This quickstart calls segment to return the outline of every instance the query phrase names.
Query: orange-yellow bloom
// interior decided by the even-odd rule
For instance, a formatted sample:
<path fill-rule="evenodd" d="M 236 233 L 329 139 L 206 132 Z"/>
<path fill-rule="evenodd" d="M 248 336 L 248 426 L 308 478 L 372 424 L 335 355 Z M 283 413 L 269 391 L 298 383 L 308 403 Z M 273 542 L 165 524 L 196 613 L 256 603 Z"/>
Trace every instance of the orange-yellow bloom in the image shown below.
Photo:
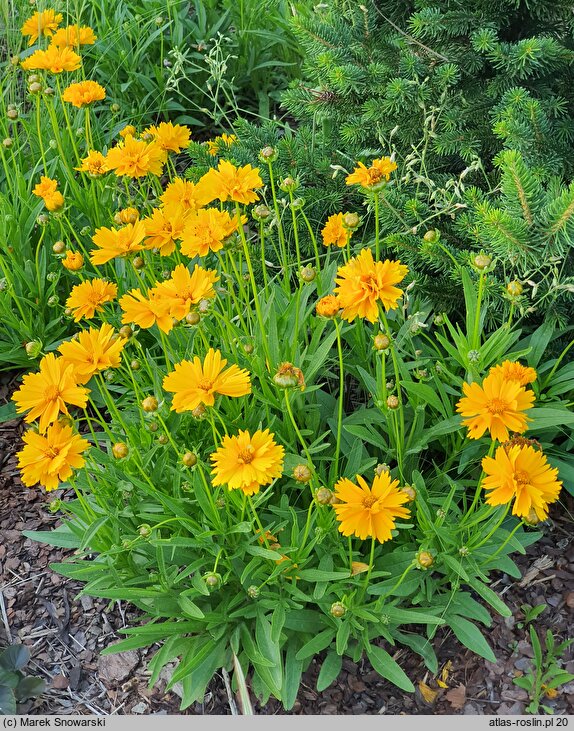
<path fill-rule="evenodd" d="M 341 317 L 351 322 L 357 317 L 365 318 L 371 322 L 375 322 L 379 316 L 378 302 L 382 303 L 383 307 L 387 310 L 396 308 L 403 291 L 394 286 L 402 281 L 408 272 L 408 268 L 399 261 L 374 262 L 371 249 L 363 249 L 358 256 L 350 259 L 348 263 L 338 269 L 334 293 L 338 296 L 342 308 Z"/>
<path fill-rule="evenodd" d="M 117 133 L 122 137 L 125 138 L 128 136 L 132 136 L 133 138 L 136 134 L 136 130 L 135 126 L 128 124 Z"/>
<path fill-rule="evenodd" d="M 494 457 L 485 457 L 482 461 L 482 466 L 486 476 L 481 484 L 487 492 L 486 502 L 490 505 L 496 506 L 508 503 L 514 499 L 512 514 L 527 519 L 533 511 L 539 520 L 546 520 L 548 513 L 548 505 L 557 500 L 563 483 L 558 480 L 558 469 L 550 467 L 544 454 L 529 445 L 516 445 L 511 447 L 499 446 Z"/>
<path fill-rule="evenodd" d="M 117 176 L 125 176 L 135 178 L 143 177 L 149 173 L 157 176 L 161 175 L 166 157 L 166 153 L 154 142 L 147 143 L 143 140 L 136 140 L 131 134 L 127 134 L 124 140 L 107 152 L 107 166 L 113 170 Z"/>
<path fill-rule="evenodd" d="M 243 204 L 247 204 L 257 201 L 260 197 L 253 191 L 264 186 L 259 174 L 259 169 L 248 165 L 238 168 L 228 161 L 221 159 L 217 169 L 211 169 L 198 181 L 198 187 L 205 196 L 211 201 L 217 199 L 223 202 L 232 201 Z"/>
<path fill-rule="evenodd" d="M 389 181 L 391 173 L 397 169 L 397 164 L 388 157 L 373 160 L 371 167 L 367 168 L 363 163 L 359 162 L 353 172 L 346 179 L 346 184 L 349 185 L 357 184 L 365 188 L 372 188 L 380 184 L 384 181 Z"/>
<path fill-rule="evenodd" d="M 342 248 L 346 246 L 352 234 L 351 230 L 344 226 L 344 213 L 338 213 L 330 216 L 327 220 L 326 224 L 322 230 L 323 242 L 325 246 L 335 245 L 340 248 Z"/>
<path fill-rule="evenodd" d="M 83 282 L 73 287 L 69 296 L 66 301 L 66 307 L 72 310 L 75 322 L 79 322 L 83 317 L 89 319 L 93 318 L 96 312 L 103 312 L 103 305 L 108 302 L 113 301 L 117 295 L 117 285 L 102 279 L 92 279 Z"/>
<path fill-rule="evenodd" d="M 181 252 L 185 255 L 191 257 L 205 257 L 210 251 L 215 252 L 222 250 L 225 240 L 238 229 L 238 221 L 237 217 L 232 218 L 227 211 L 220 211 L 214 208 L 205 208 L 190 214 L 181 237 Z"/>
<path fill-rule="evenodd" d="M 468 436 L 472 439 L 479 439 L 488 429 L 493 440 L 504 441 L 508 440 L 510 431 L 518 433 L 526 432 L 528 419 L 523 412 L 532 407 L 535 397 L 533 392 L 522 387 L 518 381 L 508 381 L 501 372 L 492 373 L 485 378 L 481 386 L 476 383 L 463 383 L 464 396 L 458 401 L 457 410 L 465 418 L 462 423 L 468 427 Z"/>
<path fill-rule="evenodd" d="M 112 259 L 140 251 L 144 249 L 142 242 L 145 236 L 145 227 L 142 221 L 139 221 L 134 224 L 129 224 L 119 229 L 103 227 L 96 230 L 92 240 L 98 248 L 93 250 L 90 255 L 90 259 L 93 264 L 98 265 L 104 264 Z"/>
<path fill-rule="evenodd" d="M 150 134 L 161 149 L 167 152 L 171 151 L 177 153 L 189 146 L 191 133 L 188 127 L 183 125 L 175 125 L 170 122 L 162 122 L 157 126 L 152 125 L 143 132 Z"/>
<path fill-rule="evenodd" d="M 215 156 L 219 155 L 222 150 L 227 151 L 237 140 L 237 135 L 229 135 L 223 132 L 221 136 L 217 136 L 214 140 L 210 140 L 206 142 L 209 154 Z"/>
<path fill-rule="evenodd" d="M 124 224 L 134 224 L 138 221 L 139 217 L 139 212 L 136 208 L 132 207 L 127 207 L 120 210 L 116 213 L 114 217 L 114 221 L 119 225 Z"/>
<path fill-rule="evenodd" d="M 247 495 L 257 494 L 262 486 L 269 484 L 276 478 L 280 477 L 282 473 L 285 452 L 283 447 L 275 443 L 273 434 L 268 429 L 256 431 L 252 436 L 247 430 L 240 430 L 237 436 L 225 436 L 220 447 L 210 457 L 213 464 L 212 475 L 212 482 L 213 486 L 226 485 L 230 489 L 240 489 Z"/>
<path fill-rule="evenodd" d="M 134 323 L 144 329 L 149 329 L 156 323 L 161 331 L 169 333 L 173 326 L 173 318 L 170 314 L 171 301 L 151 295 L 149 298 L 145 297 L 139 289 L 132 289 L 129 293 L 124 295 L 119 301 L 120 306 L 124 313 L 122 317 L 122 324 L 127 324 Z"/>
<path fill-rule="evenodd" d="M 251 393 L 250 377 L 247 370 L 241 369 L 235 364 L 226 369 L 227 360 L 222 358 L 220 352 L 210 348 L 203 362 L 197 356 L 191 361 L 183 361 L 175 366 L 175 370 L 164 377 L 163 384 L 164 389 L 175 394 L 173 400 L 172 409 L 179 413 L 186 411 L 191 411 L 201 404 L 208 406 L 214 406 L 216 394 L 238 397 Z"/>
<path fill-rule="evenodd" d="M 67 270 L 72 271 L 78 271 L 82 268 L 84 264 L 84 260 L 83 255 L 79 252 L 75 252 L 67 250 L 63 259 L 62 260 L 62 264 Z"/>
<path fill-rule="evenodd" d="M 333 295 L 326 295 L 316 303 L 316 315 L 328 318 L 334 318 L 341 308 L 341 305 L 338 297 Z"/>
<path fill-rule="evenodd" d="M 56 422 L 47 428 L 46 433 L 42 435 L 30 430 L 23 435 L 24 448 L 17 453 L 19 467 L 21 471 L 21 479 L 24 485 L 31 486 L 39 483 L 48 491 L 57 489 L 60 483 L 68 479 L 72 474 L 74 469 L 78 469 L 84 466 L 85 461 L 81 454 L 90 446 L 88 442 L 73 432 L 71 426 Z"/>
<path fill-rule="evenodd" d="M 97 39 L 92 28 L 88 26 L 79 27 L 76 23 L 63 28 L 58 29 L 51 38 L 51 45 L 62 47 L 76 48 L 83 45 L 93 45 Z"/>
<path fill-rule="evenodd" d="M 28 412 L 24 418 L 28 424 L 39 417 L 39 429 L 43 434 L 47 427 L 57 419 L 60 413 L 68 415 L 67 403 L 84 408 L 86 406 L 89 390 L 77 384 L 73 365 L 67 364 L 60 358 L 56 358 L 54 354 L 50 353 L 41 360 L 38 373 L 30 373 L 24 376 L 22 385 L 13 395 L 17 413 Z"/>
<path fill-rule="evenodd" d="M 392 480 L 388 471 L 383 471 L 380 475 L 376 475 L 371 489 L 361 475 L 356 475 L 357 485 L 347 478 L 340 479 L 335 486 L 335 496 L 340 502 L 333 505 L 337 518 L 340 522 L 339 531 L 345 536 L 353 535 L 361 539 L 372 537 L 382 543 L 392 538 L 392 531 L 395 527 L 395 522 L 397 518 L 407 519 L 410 515 L 410 510 L 402 506 L 409 501 L 408 495 L 399 489 L 399 480 Z"/>
<path fill-rule="evenodd" d="M 520 363 L 507 360 L 502 363 L 502 364 L 495 366 L 490 369 L 489 373 L 500 373 L 506 380 L 518 382 L 521 386 L 525 386 L 535 381 L 537 377 L 537 371 L 533 368 L 524 366 Z"/>
<path fill-rule="evenodd" d="M 206 300 L 215 297 L 215 291 L 212 285 L 219 280 L 216 270 L 206 270 L 197 264 L 191 274 L 185 265 L 181 264 L 174 269 L 170 278 L 158 284 L 152 291 L 160 298 L 170 302 L 169 314 L 178 320 L 182 320 L 190 310 L 191 306 L 198 304 L 202 300 Z"/>
<path fill-rule="evenodd" d="M 98 177 L 110 171 L 109 170 L 105 156 L 100 151 L 90 150 L 86 157 L 81 160 L 81 165 L 78 167 L 73 168 L 79 171 L 85 172 L 92 177 Z"/>
<path fill-rule="evenodd" d="M 48 37 L 52 36 L 61 22 L 63 17 L 61 13 L 57 13 L 52 8 L 47 10 L 36 12 L 25 21 L 21 29 L 21 34 L 29 37 L 28 45 L 32 46 L 41 35 Z"/>
<path fill-rule="evenodd" d="M 175 178 L 166 188 L 160 199 L 165 206 L 172 205 L 178 205 L 188 210 L 195 211 L 210 202 L 201 192 L 193 182 L 179 178 Z"/>
<path fill-rule="evenodd" d="M 77 108 L 81 108 L 97 101 L 103 100 L 106 95 L 105 89 L 97 82 L 87 80 L 81 82 L 70 84 L 64 91 L 62 95 L 63 101 L 70 103 Z"/>
<path fill-rule="evenodd" d="M 78 384 L 85 384 L 93 375 L 109 368 L 118 368 L 121 363 L 121 353 L 127 339 L 115 335 L 113 327 L 105 322 L 100 329 L 93 328 L 79 332 L 75 339 L 63 342 L 58 349 L 66 363 L 71 363 L 74 367 L 74 371 Z"/>
<path fill-rule="evenodd" d="M 32 191 L 33 194 L 42 198 L 47 209 L 51 211 L 57 211 L 64 205 L 64 198 L 60 191 L 57 190 L 58 186 L 58 181 L 41 175 L 41 182 L 36 185 Z"/>
<path fill-rule="evenodd" d="M 51 45 L 45 50 L 39 50 L 35 52 L 21 63 L 22 68 L 27 71 L 32 70 L 46 70 L 56 74 L 61 73 L 65 71 L 69 72 L 79 69 L 81 65 L 81 57 L 69 48 L 61 48 Z"/>
<path fill-rule="evenodd" d="M 144 245 L 146 249 L 157 249 L 161 256 L 169 256 L 175 249 L 175 242 L 182 237 L 186 220 L 189 212 L 181 206 L 170 205 L 164 208 L 155 209 L 150 217 L 142 219 L 145 229 L 147 238 Z"/>

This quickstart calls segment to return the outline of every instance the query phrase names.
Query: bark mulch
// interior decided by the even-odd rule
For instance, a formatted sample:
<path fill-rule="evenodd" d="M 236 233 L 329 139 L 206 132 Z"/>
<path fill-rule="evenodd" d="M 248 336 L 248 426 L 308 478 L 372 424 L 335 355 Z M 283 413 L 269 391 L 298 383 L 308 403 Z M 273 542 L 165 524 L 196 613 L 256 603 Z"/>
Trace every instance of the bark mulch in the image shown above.
<path fill-rule="evenodd" d="M 100 658 L 99 651 L 121 638 L 116 630 L 137 623 L 137 611 L 124 603 L 77 596 L 82 585 L 51 572 L 48 564 L 61 561 L 70 551 L 40 544 L 21 535 L 23 530 L 51 530 L 60 520 L 47 509 L 48 498 L 42 490 L 25 488 L 19 480 L 15 457 L 22 431 L 21 421 L 0 424 L 0 646 L 19 641 L 30 647 L 31 659 L 26 672 L 43 677 L 48 687 L 41 697 L 24 702 L 19 711 L 30 714 L 178 714 L 180 699 L 175 691 L 165 694 L 166 676 L 152 689 L 148 689 L 147 662 L 156 648 Z M 574 544 L 572 526 L 573 500 L 567 495 L 544 526 L 544 536 L 517 560 L 523 574 L 520 581 L 502 574 L 493 586 L 514 612 L 511 618 L 495 617 L 487 635 L 498 661 L 494 665 L 463 649 L 450 632 L 440 631 L 433 643 L 448 687 L 442 689 L 414 654 L 400 649 L 395 655 L 417 688 L 414 694 L 403 693 L 377 675 L 366 660 L 356 664 L 345 658 L 339 678 L 321 694 L 315 690 L 321 657 L 313 663 L 305 675 L 292 714 L 522 714 L 529 700 L 526 692 L 512 683 L 512 679 L 527 671 L 532 655 L 522 605 L 546 604 L 546 609 L 534 622 L 541 638 L 551 628 L 557 642 L 574 636 Z M 216 676 L 203 700 L 182 712 L 191 715 L 232 713 L 223 676 Z M 574 682 L 563 687 L 555 699 L 543 701 L 558 714 L 574 714 Z M 284 714 L 278 702 L 272 701 L 263 706 L 254 704 L 256 714 Z M 565 669 L 574 673 L 574 655 L 569 649 L 564 658 Z M 9 381 L 0 386 L 0 402 L 5 399 L 12 385 Z"/>

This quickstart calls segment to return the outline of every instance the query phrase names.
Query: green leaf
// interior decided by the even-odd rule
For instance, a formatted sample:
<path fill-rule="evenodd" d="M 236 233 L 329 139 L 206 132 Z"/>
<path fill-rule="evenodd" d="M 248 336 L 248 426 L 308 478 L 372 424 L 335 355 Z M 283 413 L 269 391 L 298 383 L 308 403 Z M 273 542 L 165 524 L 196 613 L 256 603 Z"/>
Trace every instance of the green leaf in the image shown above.
<path fill-rule="evenodd" d="M 14 671 L 21 670 L 28 662 L 30 658 L 30 653 L 28 648 L 21 644 L 15 644 L 4 649 L 0 655 L 0 668 L 10 671 Z"/>
<path fill-rule="evenodd" d="M 351 629 L 351 625 L 349 621 L 342 621 L 339 625 L 336 635 L 336 650 L 337 654 L 342 656 L 346 651 L 349 639 Z"/>
<path fill-rule="evenodd" d="M 283 555 L 275 551 L 267 549 L 257 546 L 247 546 L 245 550 L 249 554 L 260 557 L 277 561 L 282 559 Z"/>
<path fill-rule="evenodd" d="M 317 569 L 304 569 L 296 572 L 300 579 L 315 582 L 325 582 L 343 580 L 347 580 L 350 578 L 350 574 L 348 570 L 344 571 L 324 571 Z"/>
<path fill-rule="evenodd" d="M 22 531 L 24 536 L 33 540 L 49 545 L 57 547 L 78 549 L 80 545 L 80 539 L 68 528 L 67 524 L 64 524 L 51 531 Z"/>
<path fill-rule="evenodd" d="M 333 651 L 327 652 L 327 654 L 322 664 L 317 681 L 317 691 L 322 692 L 336 680 L 342 668 L 342 656 Z"/>
<path fill-rule="evenodd" d="M 320 652 L 331 644 L 335 636 L 335 630 L 332 628 L 327 628 L 311 639 L 300 649 L 296 655 L 297 659 L 304 660 Z"/>
<path fill-rule="evenodd" d="M 16 715 L 17 711 L 16 700 L 12 689 L 4 686 L 0 686 L 0 715 Z"/>
<path fill-rule="evenodd" d="M 488 660 L 493 663 L 496 663 L 496 658 L 492 650 L 480 630 L 471 622 L 457 615 L 453 615 L 448 618 L 447 623 L 450 626 L 458 640 L 466 647 L 476 654 Z"/>
<path fill-rule="evenodd" d="M 564 409 L 545 407 L 539 407 L 528 410 L 527 415 L 531 420 L 528 424 L 528 431 L 533 432 L 544 429 L 561 426 L 574 426 L 574 412 L 568 409 Z"/>
<path fill-rule="evenodd" d="M 257 667 L 258 672 L 262 679 L 277 698 L 281 699 L 281 689 L 283 685 L 283 671 L 281 653 L 279 644 L 273 641 L 271 637 L 271 624 L 263 614 L 259 614 L 256 621 L 255 634 L 258 649 L 265 658 L 269 661 L 270 665 Z"/>
<path fill-rule="evenodd" d="M 508 617 L 512 616 L 512 612 L 508 606 L 504 603 L 496 593 L 477 578 L 475 577 L 468 577 L 467 582 L 472 589 L 485 601 L 503 617 Z"/>
<path fill-rule="evenodd" d="M 205 615 L 199 607 L 185 595 L 181 594 L 178 598 L 178 602 L 185 616 L 188 616 L 197 619 L 201 619 L 205 618 Z"/>
<path fill-rule="evenodd" d="M 16 407 L 13 402 L 9 402 L 0 406 L 0 424 L 17 418 Z"/>
<path fill-rule="evenodd" d="M 414 686 L 408 677 L 397 662 L 383 649 L 375 645 L 370 645 L 367 649 L 367 655 L 371 664 L 377 673 L 401 689 L 407 692 L 414 692 Z"/>
<path fill-rule="evenodd" d="M 296 652 L 297 646 L 293 640 L 288 644 L 285 656 L 285 666 L 283 684 L 281 691 L 281 699 L 284 707 L 287 711 L 291 709 L 296 701 L 298 692 L 300 687 L 303 668 L 303 661 L 298 659 Z"/>

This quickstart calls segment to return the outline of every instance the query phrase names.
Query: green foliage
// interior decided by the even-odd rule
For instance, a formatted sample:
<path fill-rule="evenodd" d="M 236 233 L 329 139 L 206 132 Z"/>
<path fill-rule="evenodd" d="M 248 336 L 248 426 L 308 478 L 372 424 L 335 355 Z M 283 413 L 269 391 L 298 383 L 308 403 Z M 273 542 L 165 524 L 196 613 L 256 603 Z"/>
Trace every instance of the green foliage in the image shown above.
<path fill-rule="evenodd" d="M 16 644 L 3 648 L 0 652 L 0 715 L 14 715 L 18 713 L 18 704 L 23 701 L 40 695 L 45 689 L 45 683 L 40 677 L 26 675 L 24 669 L 30 658 L 30 653 L 26 645 Z"/>

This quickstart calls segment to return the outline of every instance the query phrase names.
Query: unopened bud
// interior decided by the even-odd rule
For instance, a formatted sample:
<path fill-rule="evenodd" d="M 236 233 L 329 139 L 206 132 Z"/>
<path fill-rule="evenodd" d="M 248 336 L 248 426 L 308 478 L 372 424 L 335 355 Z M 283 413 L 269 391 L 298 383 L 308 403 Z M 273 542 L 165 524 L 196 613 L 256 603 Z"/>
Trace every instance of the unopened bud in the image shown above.
<path fill-rule="evenodd" d="M 211 590 L 216 588 L 220 585 L 221 578 L 219 574 L 212 572 L 204 574 L 203 578 L 207 588 Z"/>
<path fill-rule="evenodd" d="M 110 110 L 112 113 L 116 113 L 120 111 L 120 105 L 116 103 L 112 103 L 110 106 Z"/>
<path fill-rule="evenodd" d="M 509 295 L 513 297 L 517 297 L 521 295 L 523 291 L 523 285 L 518 281 L 514 280 L 514 281 L 507 283 L 506 290 Z"/>
<path fill-rule="evenodd" d="M 66 246 L 64 242 L 60 240 L 60 241 L 55 242 L 52 248 L 53 252 L 58 255 L 64 253 L 66 249 Z"/>
<path fill-rule="evenodd" d="M 9 120 L 14 121 L 18 119 L 19 114 L 17 109 L 13 108 L 14 109 L 8 109 L 6 115 L 7 116 Z"/>
<path fill-rule="evenodd" d="M 314 268 L 309 266 L 301 268 L 300 275 L 302 280 L 308 283 L 313 281 L 316 277 L 316 273 Z"/>
<path fill-rule="evenodd" d="M 185 318 L 186 322 L 190 325 L 194 326 L 199 324 L 201 318 L 198 312 L 193 311 L 188 313 Z"/>
<path fill-rule="evenodd" d="M 32 94 L 37 94 L 42 91 L 42 87 L 41 83 L 37 82 L 33 82 L 29 84 L 29 92 Z"/>
<path fill-rule="evenodd" d="M 259 156 L 260 160 L 267 163 L 273 162 L 277 158 L 277 153 L 275 149 L 271 146 L 266 146 L 260 151 Z"/>
<path fill-rule="evenodd" d="M 416 490 L 414 486 L 406 484 L 401 488 L 401 492 L 405 494 L 409 498 L 409 502 L 411 502 L 415 500 L 417 495 Z"/>
<path fill-rule="evenodd" d="M 393 410 L 398 408 L 400 404 L 398 397 L 395 395 L 391 395 L 387 398 L 386 403 L 388 408 Z"/>
<path fill-rule="evenodd" d="M 257 599 L 259 595 L 260 591 L 258 587 L 254 585 L 252 585 L 248 587 L 247 592 L 248 596 L 252 599 Z"/>
<path fill-rule="evenodd" d="M 122 442 L 118 442 L 120 443 L 115 443 L 112 447 L 112 454 L 115 459 L 121 459 L 127 457 L 129 453 L 129 449 L 126 443 Z"/>
<path fill-rule="evenodd" d="M 384 473 L 386 472 L 390 472 L 390 466 L 385 463 L 381 463 L 383 464 L 377 464 L 374 471 L 376 476 L 380 476 Z"/>
<path fill-rule="evenodd" d="M 125 325 L 120 328 L 118 332 L 119 332 L 120 337 L 127 339 L 131 338 L 133 334 L 133 330 L 129 325 Z"/>
<path fill-rule="evenodd" d="M 434 243 L 438 241 L 440 237 L 440 232 L 436 229 L 431 229 L 426 232 L 423 237 L 424 241 L 431 243 Z"/>
<path fill-rule="evenodd" d="M 26 354 L 31 358 L 35 358 L 41 353 L 43 345 L 40 340 L 33 340 L 26 343 L 25 348 Z"/>
<path fill-rule="evenodd" d="M 12 147 L 13 143 L 13 142 L 12 138 L 8 137 L 3 140 L 2 144 L 4 148 L 8 148 Z"/>
<path fill-rule="evenodd" d="M 169 440 L 168 436 L 164 434 L 161 434 L 158 438 L 158 443 L 162 445 L 164 445 L 168 444 Z"/>
<path fill-rule="evenodd" d="M 473 257 L 472 262 L 475 268 L 481 271 L 485 270 L 490 266 L 492 262 L 492 258 L 484 253 L 480 253 Z"/>
<path fill-rule="evenodd" d="M 380 351 L 384 351 L 388 349 L 390 345 L 390 340 L 388 336 L 382 333 L 379 333 L 373 337 L 373 346 L 375 350 Z"/>
<path fill-rule="evenodd" d="M 192 467 L 196 465 L 197 463 L 197 459 L 196 455 L 192 452 L 187 452 L 183 455 L 182 459 L 182 463 L 183 463 L 185 467 Z"/>
<path fill-rule="evenodd" d="M 280 364 L 276 373 L 273 378 L 274 383 L 279 387 L 284 389 L 293 388 L 299 388 L 304 391 L 305 385 L 305 381 L 302 371 L 289 362 L 285 362 Z"/>
<path fill-rule="evenodd" d="M 203 404 L 199 404 L 198 406 L 191 410 L 191 414 L 195 419 L 200 420 L 205 418 L 207 414 L 206 408 Z"/>
<path fill-rule="evenodd" d="M 244 352 L 248 355 L 251 355 L 254 351 L 254 347 L 252 343 L 245 343 L 244 345 L 243 343 L 243 348 Z"/>
<path fill-rule="evenodd" d="M 154 396 L 147 396 L 141 403 L 143 411 L 148 413 L 155 412 L 158 408 L 158 399 Z"/>
<path fill-rule="evenodd" d="M 152 531 L 151 526 L 148 524 L 143 524 L 139 526 L 138 531 L 139 535 L 144 538 L 148 538 L 151 535 Z"/>
<path fill-rule="evenodd" d="M 312 473 L 308 466 L 304 464 L 299 464 L 294 467 L 292 474 L 294 479 L 298 482 L 302 483 L 306 483 L 310 481 L 312 477 Z"/>
<path fill-rule="evenodd" d="M 140 256 L 135 256 L 132 263 L 134 268 L 134 269 L 138 270 L 142 269 L 145 265 L 145 260 Z"/>
<path fill-rule="evenodd" d="M 342 618 L 346 614 L 347 610 L 345 606 L 340 602 L 334 602 L 331 606 L 330 610 L 330 614 L 334 617 L 338 618 Z"/>
<path fill-rule="evenodd" d="M 419 568 L 426 570 L 431 567 L 434 563 L 434 558 L 432 554 L 428 551 L 421 551 L 416 554 L 415 560 Z"/>
<path fill-rule="evenodd" d="M 317 489 L 315 493 L 315 499 L 318 504 L 323 505 L 331 505 L 334 493 L 327 488 L 323 487 Z"/>
<path fill-rule="evenodd" d="M 523 518 L 523 522 L 528 525 L 533 527 L 539 524 L 541 521 L 533 508 L 531 508 L 527 516 Z"/>
<path fill-rule="evenodd" d="M 254 207 L 252 211 L 252 215 L 255 220 L 260 221 L 264 221 L 268 219 L 271 215 L 271 210 L 265 205 L 261 204 Z"/>
<path fill-rule="evenodd" d="M 343 224 L 346 229 L 353 230 L 357 228 L 360 224 L 361 220 L 360 216 L 356 213 L 352 212 L 348 212 L 343 215 Z"/>
<path fill-rule="evenodd" d="M 139 361 L 134 359 L 130 363 L 130 369 L 134 371 L 138 371 L 139 370 L 141 366 Z"/>

